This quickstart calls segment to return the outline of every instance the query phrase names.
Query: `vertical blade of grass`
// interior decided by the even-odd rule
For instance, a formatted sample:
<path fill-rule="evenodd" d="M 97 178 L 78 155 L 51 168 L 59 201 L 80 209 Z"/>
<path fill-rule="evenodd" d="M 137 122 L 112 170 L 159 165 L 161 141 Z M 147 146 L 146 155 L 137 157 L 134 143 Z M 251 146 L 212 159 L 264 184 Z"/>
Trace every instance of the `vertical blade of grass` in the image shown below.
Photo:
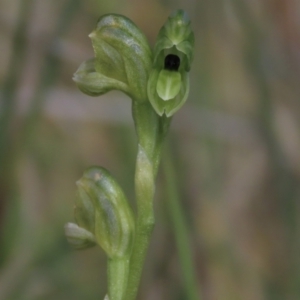
<path fill-rule="evenodd" d="M 163 166 L 164 174 L 166 182 L 167 206 L 168 207 L 172 223 L 173 232 L 175 236 L 182 273 L 182 276 L 186 293 L 186 299 L 191 300 L 200 300 L 201 298 L 198 289 L 196 275 L 195 270 L 193 264 L 193 260 L 191 250 L 189 246 L 189 233 L 186 218 L 184 214 L 184 210 L 181 204 L 179 197 L 179 193 L 177 185 L 174 165 L 169 147 L 166 152 L 168 154 L 164 156 L 163 162 Z"/>
<path fill-rule="evenodd" d="M 274 113 L 275 103 L 273 100 L 270 86 L 265 68 L 263 57 L 266 57 L 266 51 L 263 45 L 268 31 L 257 23 L 248 6 L 246 1 L 232 0 L 233 7 L 236 11 L 236 13 L 248 42 L 244 49 L 245 63 L 258 88 L 259 94 L 258 114 L 260 125 L 266 148 L 269 154 L 271 174 L 270 179 L 271 177 L 276 195 L 274 199 L 279 205 L 280 219 L 283 223 L 286 231 L 286 237 L 285 246 L 290 258 L 287 265 L 289 269 L 286 280 L 280 279 L 280 285 L 276 282 L 265 282 L 265 288 L 267 296 L 273 299 L 274 295 L 280 298 L 285 298 L 286 293 L 294 293 L 298 299 L 300 292 L 299 288 L 300 272 L 300 267 L 298 237 L 297 225 L 298 215 L 297 204 L 299 196 L 299 181 L 293 170 L 290 168 L 274 125 Z"/>
<path fill-rule="evenodd" d="M 32 100 L 29 114 L 25 118 L 22 132 L 20 134 L 20 139 L 14 142 L 19 146 L 11 145 L 11 124 L 15 115 L 16 97 L 24 67 L 26 62 L 25 55 L 27 48 L 27 40 L 26 35 L 33 3 L 33 0 L 21 0 L 20 5 L 15 34 L 13 38 L 11 57 L 6 78 L 2 86 L 0 124 L 0 197 L 4 199 L 5 203 L 5 216 L 3 219 L 3 228 L 5 229 L 1 237 L 2 252 L 0 258 L 0 264 L 6 262 L 5 266 L 1 269 L 0 278 L 0 299 L 11 299 L 15 294 L 20 292 L 19 288 L 20 284 L 26 280 L 24 276 L 28 267 L 32 262 L 36 249 L 31 245 L 30 250 L 25 253 L 22 246 L 30 229 L 24 216 L 19 216 L 20 206 L 24 204 L 20 201 L 18 185 L 14 167 L 19 157 L 24 151 L 37 125 L 42 108 L 43 102 L 42 100 L 48 88 L 54 84 L 58 78 L 57 74 L 60 66 L 60 60 L 54 56 L 51 50 L 45 55 L 45 63 L 41 71 L 40 81 L 36 89 L 35 94 Z M 54 47 L 56 42 L 66 33 L 70 26 L 72 19 L 82 3 L 80 0 L 67 0 L 59 18 L 53 38 L 50 44 Z M 17 240 L 17 245 L 14 245 L 13 254 L 11 244 L 13 240 Z M 11 257 L 7 261 L 7 255 Z M 15 235 L 14 230 L 18 231 Z M 35 234 L 33 231 L 29 234 Z"/>
<path fill-rule="evenodd" d="M 25 64 L 25 55 L 27 47 L 27 41 L 26 36 L 33 0 L 25 0 L 20 2 L 18 10 L 17 22 L 15 32 L 12 41 L 10 60 L 8 66 L 7 75 L 2 85 L 0 119 L 0 192 L 1 198 L 5 200 L 0 204 L 3 205 L 3 210 L 9 213 L 10 209 L 14 210 L 18 207 L 18 203 L 14 200 L 17 198 L 18 193 L 13 172 L 14 166 L 14 156 L 13 145 L 11 135 L 13 120 L 15 116 L 16 102 L 17 92 Z M 14 213 L 11 219 L 4 217 L 0 225 L 4 224 L 5 231 L 1 232 L 1 242 L 6 239 L 6 235 L 14 236 L 19 217 Z M 4 262 L 9 246 L 11 246 L 4 243 L 2 255 L 0 259 L 0 264 Z M 10 243 L 13 243 L 13 239 L 8 239 Z"/>

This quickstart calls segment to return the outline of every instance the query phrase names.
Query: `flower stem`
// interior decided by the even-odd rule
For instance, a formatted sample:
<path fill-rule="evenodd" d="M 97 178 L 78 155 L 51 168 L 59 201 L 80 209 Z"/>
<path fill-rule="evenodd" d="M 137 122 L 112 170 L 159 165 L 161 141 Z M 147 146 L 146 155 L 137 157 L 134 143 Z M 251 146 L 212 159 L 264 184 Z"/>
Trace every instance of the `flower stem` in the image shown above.
<path fill-rule="evenodd" d="M 153 208 L 153 201 L 155 189 L 155 180 L 160 160 L 162 146 L 170 125 L 172 118 L 162 117 L 158 116 L 148 101 L 143 103 L 133 101 L 133 108 L 132 110 L 139 143 L 136 163 L 135 180 L 135 188 L 137 208 L 136 230 L 134 243 L 130 261 L 130 270 L 126 295 L 126 300 L 135 300 L 137 294 L 142 272 L 143 266 L 155 220 Z"/>
<path fill-rule="evenodd" d="M 123 300 L 126 290 L 128 278 L 129 270 L 129 258 L 128 256 L 117 259 L 109 259 L 108 264 L 108 275 L 109 281 L 108 279 L 109 284 L 108 289 L 109 300 Z"/>
<path fill-rule="evenodd" d="M 147 251 L 151 234 L 154 226 L 153 200 L 154 192 L 154 180 L 153 165 L 151 161 L 147 156 L 144 149 L 139 144 L 136 166 L 135 183 L 137 206 L 136 234 L 130 264 L 130 272 L 126 296 L 125 300 L 134 300 L 136 297 L 140 281 L 143 265 Z"/>

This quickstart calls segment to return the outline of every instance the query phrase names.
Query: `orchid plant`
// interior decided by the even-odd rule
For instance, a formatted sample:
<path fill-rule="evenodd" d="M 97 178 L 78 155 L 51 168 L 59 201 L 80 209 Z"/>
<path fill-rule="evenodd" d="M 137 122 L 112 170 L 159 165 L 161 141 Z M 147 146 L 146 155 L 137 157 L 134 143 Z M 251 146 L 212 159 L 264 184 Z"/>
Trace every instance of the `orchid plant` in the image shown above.
<path fill-rule="evenodd" d="M 65 231 L 68 241 L 77 249 L 83 249 L 97 244 L 106 252 L 108 259 L 108 292 L 105 300 L 135 300 L 137 294 L 143 265 L 154 223 L 153 201 L 155 189 L 155 181 L 161 156 L 162 146 L 168 131 L 174 113 L 178 111 L 186 101 L 189 91 L 189 73 L 193 59 L 194 37 L 189 18 L 183 10 L 176 10 L 168 19 L 160 31 L 153 52 L 145 36 L 132 21 L 121 15 L 111 14 L 101 17 L 95 29 L 89 36 L 92 41 L 95 57 L 82 63 L 73 78 L 79 88 L 82 92 L 91 96 L 100 96 L 111 90 L 120 90 L 129 96 L 132 101 L 132 113 L 138 140 L 138 147 L 135 174 L 135 189 L 137 212 L 133 212 L 122 189 L 110 173 L 102 167 L 90 167 L 84 172 L 83 177 L 76 183 L 78 187 L 74 213 L 75 222 L 66 224 Z"/>

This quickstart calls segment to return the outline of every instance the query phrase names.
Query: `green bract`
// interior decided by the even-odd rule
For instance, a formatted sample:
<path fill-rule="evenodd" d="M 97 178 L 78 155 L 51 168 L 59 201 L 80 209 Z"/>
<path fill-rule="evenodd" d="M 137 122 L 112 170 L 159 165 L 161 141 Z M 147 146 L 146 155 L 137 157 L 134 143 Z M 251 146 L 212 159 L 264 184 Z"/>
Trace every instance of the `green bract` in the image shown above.
<path fill-rule="evenodd" d="M 124 16 L 113 14 L 100 17 L 95 30 L 88 36 L 91 38 L 95 54 L 95 58 L 83 62 L 74 75 L 73 79 L 77 84 L 81 91 L 91 96 L 99 96 L 113 89 L 120 90 L 127 94 L 134 100 L 143 101 L 147 101 L 147 91 L 146 87 L 152 60 L 152 54 L 146 38 L 133 22 Z"/>
<path fill-rule="evenodd" d="M 167 21 L 160 31 L 154 49 L 154 60 L 147 87 L 148 97 L 155 111 L 161 116 L 164 114 L 168 117 L 172 116 L 183 105 L 187 98 L 189 90 L 189 83 L 188 72 L 190 71 L 191 63 L 193 58 L 194 36 L 188 16 L 183 10 L 179 10 L 171 14 Z"/>
<path fill-rule="evenodd" d="M 122 257 L 130 253 L 133 241 L 134 231 L 134 217 L 123 191 L 111 175 L 106 169 L 99 167 L 91 167 L 85 171 L 83 177 L 77 182 L 78 190 L 78 195 L 74 211 L 76 224 L 68 223 L 65 228 L 66 234 L 70 243 L 76 248 L 82 248 L 90 246 L 97 243 L 101 246 L 110 258 Z"/>

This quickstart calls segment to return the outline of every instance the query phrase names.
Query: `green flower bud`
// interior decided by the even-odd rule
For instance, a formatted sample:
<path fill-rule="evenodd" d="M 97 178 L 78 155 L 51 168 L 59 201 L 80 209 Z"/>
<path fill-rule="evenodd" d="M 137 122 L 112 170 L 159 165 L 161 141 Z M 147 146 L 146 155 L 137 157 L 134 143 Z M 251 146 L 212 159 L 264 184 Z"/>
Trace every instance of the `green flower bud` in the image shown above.
<path fill-rule="evenodd" d="M 95 54 L 95 58 L 82 63 L 73 78 L 81 91 L 91 96 L 96 96 L 101 95 L 113 89 L 120 90 L 127 94 L 133 99 L 141 101 L 146 101 L 147 97 L 147 81 L 151 67 L 152 55 L 149 45 L 145 36 L 132 21 L 125 17 L 120 15 L 111 14 L 101 17 L 95 30 L 88 36 L 91 38 Z"/>
<path fill-rule="evenodd" d="M 191 28 L 190 21 L 186 13 L 182 10 L 178 10 L 171 14 L 164 26 L 161 29 L 158 35 L 154 50 L 154 57 L 152 69 L 148 82 L 147 89 L 149 99 L 157 114 L 161 116 L 164 114 L 168 117 L 172 116 L 175 112 L 179 110 L 186 100 L 189 92 L 189 82 L 188 73 L 191 67 L 191 63 L 193 59 L 194 39 L 194 34 Z"/>
<path fill-rule="evenodd" d="M 133 241 L 134 231 L 135 227 L 133 213 L 121 188 L 106 169 L 99 167 L 91 167 L 85 171 L 83 177 L 77 182 L 78 190 L 78 196 L 75 208 L 75 217 L 77 224 L 80 228 L 89 232 L 94 236 L 94 240 L 101 246 L 110 258 L 122 257 L 130 253 Z"/>

